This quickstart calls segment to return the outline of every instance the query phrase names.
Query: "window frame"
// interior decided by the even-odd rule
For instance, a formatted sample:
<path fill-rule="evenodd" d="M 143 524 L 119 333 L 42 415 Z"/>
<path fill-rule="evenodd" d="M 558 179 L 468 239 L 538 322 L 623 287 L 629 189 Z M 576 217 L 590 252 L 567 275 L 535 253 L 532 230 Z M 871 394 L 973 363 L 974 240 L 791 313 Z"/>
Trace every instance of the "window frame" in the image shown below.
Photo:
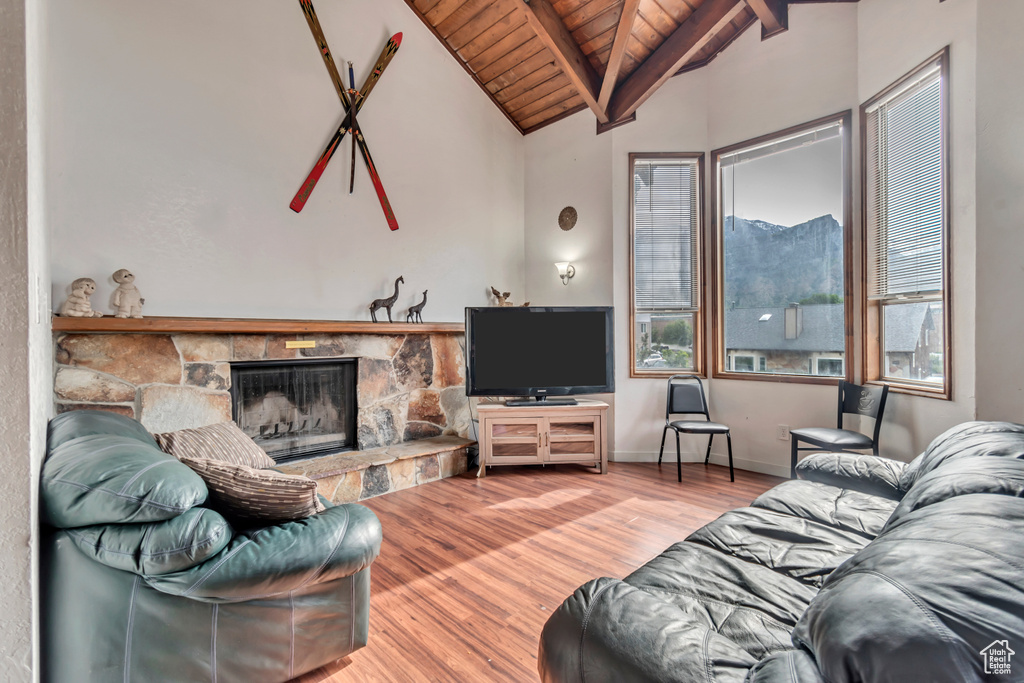
<path fill-rule="evenodd" d="M 685 374 L 691 372 L 701 377 L 706 377 L 706 355 L 704 351 L 704 328 L 705 252 L 704 245 L 705 223 L 705 152 L 634 152 L 629 154 L 628 180 L 629 266 L 629 377 L 634 378 L 666 378 L 676 374 Z M 690 294 L 695 307 L 693 314 L 693 370 L 689 371 L 681 368 L 659 368 L 645 369 L 636 367 L 636 324 L 635 237 L 635 220 L 633 179 L 635 162 L 660 159 L 696 161 L 697 195 L 698 202 L 696 224 L 694 230 L 694 249 L 697 272 L 694 278 L 697 290 Z"/>
<path fill-rule="evenodd" d="M 854 381 L 852 372 L 854 303 L 852 184 L 852 109 L 836 113 L 711 151 L 711 194 L 714 200 L 711 204 L 711 221 L 707 230 L 715 231 L 706 238 L 712 249 L 711 265 L 712 329 L 712 378 L 810 384 L 838 385 L 839 380 Z M 719 158 L 733 152 L 837 122 L 843 129 L 842 154 L 843 225 L 844 313 L 844 345 L 845 371 L 842 376 L 795 375 L 753 372 L 749 373 L 736 372 L 729 369 L 725 346 L 723 293 L 724 285 L 723 249 L 721 244 L 723 211 L 719 173 Z"/>
<path fill-rule="evenodd" d="M 872 97 L 860 106 L 860 150 L 862 271 L 861 322 L 862 367 L 866 384 L 887 385 L 894 392 L 952 401 L 952 290 L 951 199 L 950 48 L 946 46 Z M 898 95 L 909 83 L 934 66 L 938 61 L 941 86 L 942 146 L 942 231 L 942 292 L 940 297 L 915 299 L 908 302 L 936 301 L 942 303 L 943 361 L 943 381 L 941 386 L 907 379 L 886 377 L 882 367 L 885 356 L 882 339 L 882 317 L 885 305 L 883 301 L 869 298 L 869 261 L 868 170 L 868 110 L 887 99 Z"/>

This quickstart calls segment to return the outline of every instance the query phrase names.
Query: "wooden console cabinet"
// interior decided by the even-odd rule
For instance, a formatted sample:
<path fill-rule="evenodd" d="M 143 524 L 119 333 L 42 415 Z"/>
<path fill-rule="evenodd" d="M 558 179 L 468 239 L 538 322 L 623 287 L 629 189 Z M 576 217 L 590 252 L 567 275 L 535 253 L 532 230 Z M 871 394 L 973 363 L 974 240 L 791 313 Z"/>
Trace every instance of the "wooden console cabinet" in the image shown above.
<path fill-rule="evenodd" d="M 591 400 L 580 400 L 576 406 L 551 406 L 535 405 L 510 407 L 500 403 L 480 403 L 477 408 L 479 419 L 480 468 L 477 476 L 484 477 L 487 466 L 508 465 L 575 463 L 599 467 L 602 474 L 607 474 L 607 403 Z"/>

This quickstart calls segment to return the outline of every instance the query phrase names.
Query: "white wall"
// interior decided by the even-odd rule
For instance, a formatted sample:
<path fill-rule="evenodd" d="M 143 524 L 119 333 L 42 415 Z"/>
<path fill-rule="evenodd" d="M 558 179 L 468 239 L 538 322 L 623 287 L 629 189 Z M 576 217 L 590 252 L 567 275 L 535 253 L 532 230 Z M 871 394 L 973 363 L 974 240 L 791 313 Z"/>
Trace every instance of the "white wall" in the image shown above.
<path fill-rule="evenodd" d="M 614 460 L 656 460 L 663 422 L 665 380 L 628 378 L 629 243 L 628 224 L 629 152 L 659 151 L 706 152 L 710 191 L 710 150 L 846 110 L 853 110 L 853 153 L 859 150 L 857 111 L 860 103 L 947 44 L 954 44 L 954 183 L 955 321 L 969 321 L 954 333 L 954 402 L 891 394 L 881 436 L 887 455 L 909 460 L 943 429 L 974 416 L 974 189 L 974 0 L 938 4 L 929 0 L 863 0 L 857 4 L 794 5 L 790 9 L 790 31 L 762 42 L 754 26 L 705 68 L 670 79 L 639 111 L 637 121 L 595 138 L 591 114 L 578 114 L 527 137 L 527 271 L 529 291 L 558 297 L 555 279 L 530 277 L 531 268 L 544 275 L 556 251 L 581 246 L 594 253 L 594 244 L 555 234 L 552 222 L 562 195 L 587 186 L 595 199 L 611 192 L 611 281 L 590 282 L 587 291 L 570 284 L 558 302 L 581 303 L 603 296 L 609 286 L 617 314 Z M 831 425 L 835 419 L 835 387 L 719 379 L 707 383 L 713 417 L 732 426 L 736 464 L 745 468 L 788 476 L 790 443 L 776 439 L 776 426 Z M 859 169 L 854 159 L 853 230 L 859 235 Z M 686 439 L 684 457 L 702 460 L 704 439 Z M 725 442 L 719 441 L 711 458 L 725 461 Z M 851 361 L 859 368 L 859 345 Z M 704 306 L 710 311 L 710 290 Z M 853 256 L 859 264 L 859 244 Z M 859 340 L 859 310 L 855 330 Z"/>
<path fill-rule="evenodd" d="M 289 203 L 341 119 L 343 112 L 298 3 L 269 0 L 178 1 L 169 3 L 84 0 L 71 3 L 48 0 L 53 10 L 46 28 L 52 72 L 45 88 L 52 104 L 46 130 L 48 207 L 51 228 L 54 308 L 60 307 L 72 279 L 91 275 L 99 284 L 93 307 L 110 313 L 111 273 L 122 266 L 133 269 L 149 315 L 303 318 L 367 320 L 369 301 L 389 295 L 398 274 L 406 280 L 397 305 L 404 312 L 428 288 L 427 321 L 462 321 L 464 305 L 485 305 L 491 284 L 523 292 L 523 139 L 404 3 L 363 0 L 317 4 L 317 13 L 339 69 L 352 59 L 360 84 L 392 32 L 404 31 L 402 46 L 364 106 L 360 121 L 401 228 L 390 233 L 361 158 L 357 162 L 355 196 L 348 196 L 349 141 L 335 155 L 301 214 L 290 211 Z"/>
<path fill-rule="evenodd" d="M 34 645 L 38 621 L 37 552 L 37 482 L 51 400 L 48 283 L 45 231 L 42 227 L 40 185 L 37 171 L 40 106 L 36 75 L 40 71 L 39 7 L 19 0 L 0 0 L 0 209 L 0 300 L 5 314 L 0 317 L 0 386 L 5 400 L 0 403 L 0 457 L 5 471 L 0 483 L 0 498 L 4 503 L 0 517 L 0 574 L 5 588 L 0 594 L 0 666 L 5 681 L 31 681 L 38 672 L 38 655 Z"/>
<path fill-rule="evenodd" d="M 983 0 L 978 3 L 977 92 L 977 354 L 980 359 L 977 370 L 977 410 L 979 418 L 1024 422 L 1024 364 L 1020 352 L 1020 340 L 1024 338 L 1024 315 L 1020 315 L 1019 296 L 1024 290 L 1024 270 L 1021 266 L 1024 247 L 1024 177 L 1024 141 L 1021 134 L 1021 113 L 1024 109 L 1024 90 L 1020 86 L 1020 74 L 1024 72 L 1024 49 L 1020 37 L 1020 28 L 1024 23 L 1024 4 L 1017 0 Z"/>
<path fill-rule="evenodd" d="M 613 266 L 612 241 L 612 169 L 609 163 L 612 136 L 596 136 L 593 116 L 577 115 L 566 120 L 564 124 L 544 128 L 526 137 L 525 235 L 526 247 L 526 297 L 515 296 L 514 301 L 528 300 L 534 305 L 612 305 L 613 284 L 610 273 Z M 562 231 L 557 222 L 560 211 L 567 206 L 573 206 L 578 211 L 578 222 L 572 230 Z M 564 286 L 553 263 L 568 260 L 577 269 L 574 277 Z"/>

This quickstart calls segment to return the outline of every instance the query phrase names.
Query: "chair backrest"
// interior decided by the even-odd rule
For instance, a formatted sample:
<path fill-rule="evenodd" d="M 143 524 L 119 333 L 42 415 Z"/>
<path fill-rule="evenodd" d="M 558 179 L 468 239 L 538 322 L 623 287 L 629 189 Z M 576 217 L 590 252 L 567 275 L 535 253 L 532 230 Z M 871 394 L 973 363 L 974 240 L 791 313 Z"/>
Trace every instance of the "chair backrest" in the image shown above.
<path fill-rule="evenodd" d="M 693 375 L 673 375 L 668 382 L 666 406 L 666 419 L 673 414 L 703 414 L 707 420 L 710 420 L 706 401 L 701 380 Z"/>
<path fill-rule="evenodd" d="M 864 386 L 840 380 L 838 388 L 839 394 L 837 424 L 838 429 L 843 429 L 843 414 L 855 414 L 874 418 L 874 431 L 873 440 L 877 442 L 888 391 L 888 385 L 874 386 Z"/>

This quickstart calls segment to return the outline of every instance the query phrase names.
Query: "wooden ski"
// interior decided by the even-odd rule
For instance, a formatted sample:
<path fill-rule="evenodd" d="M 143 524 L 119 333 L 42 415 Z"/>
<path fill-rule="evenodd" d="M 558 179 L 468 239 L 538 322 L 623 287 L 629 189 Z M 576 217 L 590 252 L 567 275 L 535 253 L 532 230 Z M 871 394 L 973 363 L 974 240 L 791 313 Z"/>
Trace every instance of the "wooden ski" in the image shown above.
<path fill-rule="evenodd" d="M 360 129 L 356 127 L 354 134 L 365 162 L 373 185 L 376 192 L 387 221 L 390 230 L 394 231 L 399 229 L 398 223 L 383 187 L 381 180 L 373 162 Z"/>
<path fill-rule="evenodd" d="M 327 145 L 304 182 L 290 204 L 290 208 L 297 213 L 301 211 L 325 169 L 327 164 L 340 145 L 345 135 L 351 127 L 351 115 L 346 115 L 341 124 Z M 358 112 L 400 46 L 403 34 L 399 32 L 391 37 L 376 62 L 373 70 L 366 80 L 355 101 L 356 112 Z"/>
<path fill-rule="evenodd" d="M 308 24 L 319 49 L 338 96 L 347 112 L 346 117 L 290 205 L 295 212 L 301 211 L 309 196 L 347 131 L 352 130 L 367 167 L 390 229 L 395 231 L 399 227 L 374 164 L 364 137 L 355 124 L 355 115 L 401 44 L 402 33 L 397 33 L 389 40 L 378 59 L 361 92 L 350 102 L 341 77 L 337 69 L 314 9 L 311 0 L 299 0 Z"/>

